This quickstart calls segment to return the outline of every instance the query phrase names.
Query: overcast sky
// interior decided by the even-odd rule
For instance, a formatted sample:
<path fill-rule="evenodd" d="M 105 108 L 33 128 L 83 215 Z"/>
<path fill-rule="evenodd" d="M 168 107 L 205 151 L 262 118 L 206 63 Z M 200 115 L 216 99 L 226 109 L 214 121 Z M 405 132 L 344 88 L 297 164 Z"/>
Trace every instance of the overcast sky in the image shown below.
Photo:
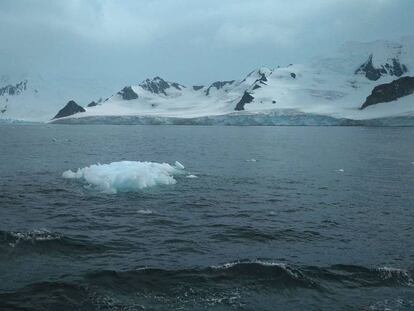
<path fill-rule="evenodd" d="M 383 38 L 398 38 L 405 35 L 412 35 L 414 31 L 414 0 L 195 0 L 0 0 L 0 69 L 1 73 L 14 72 L 27 72 L 56 73 L 72 77 L 80 76 L 117 84 L 131 84 L 156 75 L 185 84 L 199 84 L 224 79 L 238 79 L 253 69 L 262 66 L 274 67 L 291 63 L 300 63 L 302 59 L 328 52 L 348 40 L 367 41 Z"/>

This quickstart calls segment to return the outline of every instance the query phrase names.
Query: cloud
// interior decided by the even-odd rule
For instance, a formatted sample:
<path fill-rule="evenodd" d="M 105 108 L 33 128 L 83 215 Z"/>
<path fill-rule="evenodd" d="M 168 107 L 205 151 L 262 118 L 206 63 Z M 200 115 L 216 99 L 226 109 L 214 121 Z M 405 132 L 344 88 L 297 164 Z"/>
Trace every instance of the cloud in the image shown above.
<path fill-rule="evenodd" d="M 119 84 L 136 82 L 149 76 L 159 74 L 175 80 L 198 83 L 223 78 L 237 78 L 245 72 L 262 65 L 273 66 L 290 62 L 300 62 L 303 58 L 326 52 L 349 40 L 360 40 L 364 41 L 410 35 L 414 25 L 411 15 L 414 10 L 414 0 L 264 0 L 212 0 L 208 1 L 194 0 L 69 0 L 62 1 L 48 0 L 1 0 L 0 5 L 0 68 L 4 71 L 57 71 L 63 75 L 87 75 Z"/>

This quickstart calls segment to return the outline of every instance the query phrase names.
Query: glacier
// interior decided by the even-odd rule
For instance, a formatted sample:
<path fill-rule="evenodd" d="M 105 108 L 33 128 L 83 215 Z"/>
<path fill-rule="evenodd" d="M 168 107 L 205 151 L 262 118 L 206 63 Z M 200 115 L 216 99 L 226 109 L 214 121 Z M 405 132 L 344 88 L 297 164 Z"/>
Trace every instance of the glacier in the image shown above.
<path fill-rule="evenodd" d="M 69 170 L 63 172 L 62 177 L 66 179 L 71 179 L 78 180 L 84 183 L 89 187 L 108 194 L 115 194 L 121 192 L 135 192 L 148 187 L 152 187 L 158 185 L 171 185 L 177 182 L 174 176 L 178 175 L 183 173 L 184 167 L 181 163 L 176 162 L 174 166 L 167 163 L 146 162 L 132 161 L 121 161 L 107 164 L 97 164 L 78 169 L 76 172 Z"/>
<path fill-rule="evenodd" d="M 130 115 L 132 116 L 94 116 L 78 118 L 67 118 L 55 120 L 53 123 L 60 124 L 89 124 L 128 125 L 199 125 L 210 126 L 214 125 L 229 126 L 414 126 L 414 115 L 407 115 L 361 120 L 357 120 L 345 118 L 336 118 L 331 116 L 305 113 L 295 110 L 286 109 L 274 111 L 267 113 L 233 113 L 215 116 L 210 116 L 190 118 L 166 117 Z"/>

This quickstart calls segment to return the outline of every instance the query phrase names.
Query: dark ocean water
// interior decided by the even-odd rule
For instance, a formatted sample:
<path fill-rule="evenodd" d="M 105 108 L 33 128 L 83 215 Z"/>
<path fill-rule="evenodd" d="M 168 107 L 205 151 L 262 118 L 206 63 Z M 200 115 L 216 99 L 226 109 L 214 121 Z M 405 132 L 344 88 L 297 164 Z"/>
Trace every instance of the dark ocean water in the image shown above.
<path fill-rule="evenodd" d="M 22 126 L 7 125 L 0 128 L 0 310 L 414 310 L 414 128 L 268 127 L 80 126 L 50 125 Z M 184 164 L 187 172 L 199 176 L 194 179 L 176 176 L 177 184 L 150 188 L 136 192 L 107 194 L 88 188 L 78 181 L 63 179 L 62 172 L 100 163 L 108 163 L 123 160 L 173 163 L 177 160 Z"/>

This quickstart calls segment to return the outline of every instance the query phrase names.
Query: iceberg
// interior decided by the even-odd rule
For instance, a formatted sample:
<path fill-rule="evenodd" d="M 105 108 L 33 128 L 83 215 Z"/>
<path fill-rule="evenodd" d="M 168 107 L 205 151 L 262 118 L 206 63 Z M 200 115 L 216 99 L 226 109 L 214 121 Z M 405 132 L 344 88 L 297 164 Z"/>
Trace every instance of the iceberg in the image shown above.
<path fill-rule="evenodd" d="M 69 170 L 63 172 L 62 177 L 68 179 L 76 179 L 99 191 L 114 194 L 121 192 L 134 192 L 148 187 L 152 187 L 158 185 L 171 185 L 176 183 L 174 176 L 182 173 L 184 168 L 183 164 L 176 162 L 174 166 L 167 163 L 144 162 L 134 161 L 122 161 L 120 162 L 113 162 L 109 164 L 97 164 L 78 169 L 76 172 Z"/>

